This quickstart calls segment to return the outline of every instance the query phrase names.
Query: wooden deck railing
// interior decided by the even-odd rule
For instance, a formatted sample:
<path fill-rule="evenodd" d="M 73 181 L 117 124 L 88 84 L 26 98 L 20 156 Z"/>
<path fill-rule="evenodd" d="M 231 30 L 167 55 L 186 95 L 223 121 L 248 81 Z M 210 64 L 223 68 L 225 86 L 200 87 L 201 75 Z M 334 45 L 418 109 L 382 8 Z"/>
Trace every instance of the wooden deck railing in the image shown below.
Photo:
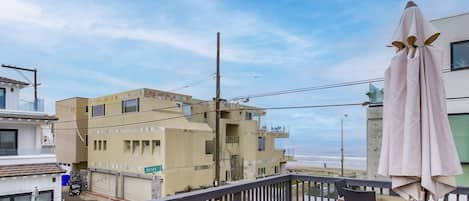
<path fill-rule="evenodd" d="M 241 201 L 325 201 L 336 200 L 337 196 L 334 183 L 339 180 L 345 180 L 347 184 L 356 189 L 371 191 L 375 191 L 377 195 L 397 196 L 390 188 L 392 184 L 388 181 L 383 181 L 359 179 L 332 177 L 306 176 L 306 175 L 287 174 L 285 175 L 274 176 L 253 181 L 247 181 L 191 192 L 174 195 L 156 200 L 157 201 L 181 201 L 189 200 L 200 201 L 204 200 Z M 469 187 L 459 187 L 444 199 L 450 201 L 469 201 Z"/>

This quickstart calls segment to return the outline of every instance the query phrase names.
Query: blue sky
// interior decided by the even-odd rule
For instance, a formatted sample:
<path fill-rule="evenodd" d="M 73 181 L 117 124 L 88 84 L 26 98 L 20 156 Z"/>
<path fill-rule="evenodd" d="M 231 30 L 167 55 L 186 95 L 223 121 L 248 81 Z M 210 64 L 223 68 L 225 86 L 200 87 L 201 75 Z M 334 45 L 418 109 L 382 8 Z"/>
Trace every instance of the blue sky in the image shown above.
<path fill-rule="evenodd" d="M 399 0 L 378 1 L 370 0 L 290 1 L 226 1 L 196 0 L 170 1 L 33 1 L 3 0 L 0 9 L 0 63 L 39 68 L 40 96 L 46 98 L 46 111 L 54 114 L 54 101 L 74 96 L 93 97 L 135 88 L 146 87 L 164 90 L 175 89 L 200 80 L 206 80 L 196 86 L 176 91 L 207 100 L 214 95 L 214 81 L 209 78 L 215 72 L 215 37 L 218 30 L 222 35 L 222 95 L 226 98 L 249 94 L 381 77 L 394 50 L 385 47 L 406 2 Z M 346 154 L 364 155 L 366 140 L 365 107 L 313 109 L 269 111 L 263 121 L 268 125 L 286 125 L 291 133 L 291 138 L 280 143 L 286 147 L 295 148 L 297 153 L 338 153 L 340 119 L 344 113 L 350 114 L 345 123 Z M 251 99 L 250 104 L 263 107 L 341 103 L 353 103 L 365 101 L 367 86 L 360 86 L 271 97 Z M 469 11 L 469 0 L 423 0 L 417 2 L 429 20 Z M 0 75 L 23 79 L 17 73 L 1 69 Z M 31 99 L 31 90 L 22 93 L 24 99 Z"/>

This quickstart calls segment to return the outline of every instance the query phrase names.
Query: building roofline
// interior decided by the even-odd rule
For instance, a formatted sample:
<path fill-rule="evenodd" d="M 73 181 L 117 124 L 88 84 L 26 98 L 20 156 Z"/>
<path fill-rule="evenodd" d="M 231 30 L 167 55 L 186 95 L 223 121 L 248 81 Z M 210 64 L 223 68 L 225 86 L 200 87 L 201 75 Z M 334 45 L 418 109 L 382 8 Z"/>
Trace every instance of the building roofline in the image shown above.
<path fill-rule="evenodd" d="M 155 89 L 149 88 L 145 88 L 139 88 L 122 91 L 113 93 L 111 93 L 104 95 L 91 98 L 88 99 L 97 99 L 102 98 L 119 94 L 122 94 L 137 91 L 141 91 L 145 92 L 146 90 L 149 91 L 153 91 L 157 92 L 170 94 L 173 95 L 183 96 L 192 98 L 192 96 L 190 95 L 183 94 L 166 91 Z"/>
<path fill-rule="evenodd" d="M 27 86 L 31 84 L 25 82 L 9 78 L 0 76 L 0 83 L 4 83 L 17 84 Z"/>
<path fill-rule="evenodd" d="M 450 19 L 448 18 L 453 18 L 465 15 L 469 15 L 469 12 L 465 12 L 461 13 L 449 16 L 438 18 L 430 20 L 430 22 L 438 21 L 443 20 Z"/>
<path fill-rule="evenodd" d="M 71 97 L 59 100 L 55 101 L 58 102 L 74 99 L 88 99 L 90 98 L 82 97 L 74 96 L 76 97 Z"/>

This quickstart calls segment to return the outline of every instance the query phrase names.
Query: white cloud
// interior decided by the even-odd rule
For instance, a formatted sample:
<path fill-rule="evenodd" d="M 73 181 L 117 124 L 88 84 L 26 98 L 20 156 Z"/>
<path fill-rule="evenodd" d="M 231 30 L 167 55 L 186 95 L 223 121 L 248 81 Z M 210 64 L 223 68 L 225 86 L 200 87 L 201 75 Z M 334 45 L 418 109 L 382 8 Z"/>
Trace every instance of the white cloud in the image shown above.
<path fill-rule="evenodd" d="M 229 19 L 229 23 L 223 24 L 219 27 L 205 30 L 190 29 L 173 24 L 158 28 L 146 28 L 125 20 L 106 15 L 106 12 L 100 13 L 100 9 L 96 8 L 85 15 L 75 12 L 62 10 L 67 8 L 46 9 L 40 5 L 18 0 L 7 0 L 0 9 L 0 22 L 10 22 L 18 25 L 25 24 L 42 27 L 58 32 L 82 35 L 93 35 L 118 39 L 127 39 L 144 41 L 157 44 L 162 44 L 177 49 L 184 50 L 199 56 L 214 59 L 215 55 L 215 29 L 226 31 L 228 36 L 222 42 L 222 60 L 230 62 L 262 64 L 280 64 L 305 59 L 305 54 L 309 56 L 318 54 L 314 51 L 308 49 L 312 46 L 310 41 L 266 22 L 251 14 L 242 12 L 218 11 L 216 6 L 204 6 L 205 11 L 214 15 L 199 19 L 201 23 L 217 25 L 220 18 Z M 249 36 L 257 42 L 253 44 L 238 43 L 237 38 Z M 273 42 L 281 42 L 288 48 L 281 48 L 273 49 L 269 44 Z"/>
<path fill-rule="evenodd" d="M 389 64 L 389 62 L 393 55 L 393 51 L 391 48 L 387 51 L 371 52 L 366 53 L 366 52 L 362 55 L 351 58 L 339 63 L 339 64 L 333 66 L 328 70 L 325 73 L 330 79 L 343 82 L 344 81 L 362 80 L 376 78 L 380 78 L 384 77 L 385 70 Z"/>
<path fill-rule="evenodd" d="M 54 29 L 63 27 L 64 25 L 63 21 L 46 16 L 43 10 L 40 6 L 33 4 L 17 0 L 5 0 L 1 2 L 0 11 L 0 20 L 9 21 L 16 23 L 24 23 L 31 24 L 48 28 L 54 28 Z"/>

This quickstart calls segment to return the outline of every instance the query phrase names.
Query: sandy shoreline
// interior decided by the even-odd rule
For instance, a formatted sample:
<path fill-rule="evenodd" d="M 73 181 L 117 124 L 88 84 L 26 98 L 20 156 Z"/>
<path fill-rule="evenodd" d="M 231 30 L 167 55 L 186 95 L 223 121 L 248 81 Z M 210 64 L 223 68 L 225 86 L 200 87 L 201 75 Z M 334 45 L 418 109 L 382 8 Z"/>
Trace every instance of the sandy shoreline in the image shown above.
<path fill-rule="evenodd" d="M 336 177 L 340 176 L 340 168 L 324 168 L 305 166 L 296 165 L 294 166 L 287 166 L 286 169 L 287 172 L 301 174 L 315 176 L 325 176 Z M 366 176 L 366 171 L 362 170 L 344 169 L 344 177 L 359 178 L 365 178 Z"/>

